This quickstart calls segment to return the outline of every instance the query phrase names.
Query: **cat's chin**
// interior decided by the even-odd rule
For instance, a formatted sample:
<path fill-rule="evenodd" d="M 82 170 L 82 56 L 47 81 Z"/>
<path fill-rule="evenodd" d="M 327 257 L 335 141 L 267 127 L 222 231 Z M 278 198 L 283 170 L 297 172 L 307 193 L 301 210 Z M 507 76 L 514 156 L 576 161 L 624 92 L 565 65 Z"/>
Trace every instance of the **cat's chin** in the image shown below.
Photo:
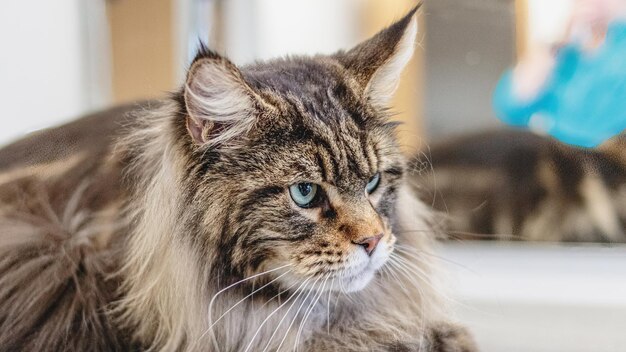
<path fill-rule="evenodd" d="M 342 277 L 339 279 L 342 281 L 341 286 L 344 292 L 354 292 L 359 291 L 365 288 L 373 279 L 377 271 L 384 265 L 388 258 L 385 255 L 377 258 L 373 258 L 373 260 L 368 262 L 367 266 L 362 270 L 360 272 Z"/>
<path fill-rule="evenodd" d="M 363 270 L 363 272 L 353 276 L 345 278 L 342 278 L 342 285 L 343 291 L 347 293 L 359 291 L 365 288 L 373 279 L 375 274 L 375 270 L 369 269 Z"/>
<path fill-rule="evenodd" d="M 321 273 L 314 276 L 309 276 L 306 274 L 301 274 L 296 270 L 292 269 L 279 275 L 276 279 L 282 288 L 301 290 L 300 289 L 326 292 L 331 291 L 347 293 L 363 290 L 374 278 L 376 274 L 386 263 L 390 257 L 390 249 L 385 245 L 381 245 L 375 251 L 371 257 L 366 255 L 364 251 L 356 251 L 344 269 L 335 271 L 334 274 L 328 275 Z M 292 266 L 283 264 L 282 267 Z"/>

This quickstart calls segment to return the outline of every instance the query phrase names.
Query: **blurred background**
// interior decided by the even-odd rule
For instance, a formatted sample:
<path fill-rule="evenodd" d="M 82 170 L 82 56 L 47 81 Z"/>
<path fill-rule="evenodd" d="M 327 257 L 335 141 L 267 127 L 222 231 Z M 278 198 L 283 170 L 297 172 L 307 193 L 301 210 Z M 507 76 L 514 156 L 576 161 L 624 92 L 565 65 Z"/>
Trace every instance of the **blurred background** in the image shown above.
<path fill-rule="evenodd" d="M 7 1 L 0 3 L 0 39 L 3 43 L 0 61 L 0 94 L 4 111 L 0 140 L 3 144 L 30 131 L 43 128 L 105 106 L 140 99 L 158 97 L 178 87 L 200 39 L 240 64 L 284 54 L 328 53 L 351 46 L 373 34 L 396 19 L 416 2 L 405 0 L 54 0 L 31 0 L 27 1 Z M 570 0 L 434 0 L 425 3 L 420 18 L 419 48 L 404 76 L 394 107 L 403 123 L 403 144 L 408 148 L 418 148 L 422 140 L 498 125 L 490 107 L 491 92 L 501 72 L 513 63 L 530 41 L 549 38 L 565 18 Z"/>
<path fill-rule="evenodd" d="M 162 96 L 180 85 L 200 39 L 239 64 L 286 54 L 330 53 L 354 45 L 400 17 L 416 1 L 400 0 L 31 0 L 0 2 L 0 99 L 2 108 L 0 146 L 29 133 L 114 104 Z M 614 248 L 596 247 L 574 248 L 513 244 L 483 244 L 445 244 L 442 256 L 455 285 L 452 298 L 459 320 L 471 327 L 484 351 L 594 351 L 623 351 L 626 344 L 626 256 Z M 501 127 L 491 108 L 491 94 L 501 73 L 535 43 L 548 43 L 561 36 L 572 0 L 428 0 L 419 14 L 419 46 L 405 73 L 393 106 L 403 124 L 401 128 L 402 144 L 408 154 L 422 149 L 431 141 L 467 132 Z"/>

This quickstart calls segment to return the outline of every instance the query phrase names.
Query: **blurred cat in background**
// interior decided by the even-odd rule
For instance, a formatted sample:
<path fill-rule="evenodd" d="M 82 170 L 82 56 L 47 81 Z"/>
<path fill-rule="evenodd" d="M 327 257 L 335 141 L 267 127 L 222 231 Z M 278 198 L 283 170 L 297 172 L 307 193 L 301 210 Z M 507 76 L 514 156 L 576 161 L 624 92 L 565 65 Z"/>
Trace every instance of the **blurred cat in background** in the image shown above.
<path fill-rule="evenodd" d="M 442 143 L 435 143 L 413 162 L 413 184 L 426 202 L 431 202 L 439 211 L 450 238 L 479 239 L 498 239 L 565 242 L 626 242 L 626 135 L 617 136 L 596 149 L 586 149 L 569 146 L 554 139 L 516 130 L 493 131 L 454 138 Z"/>

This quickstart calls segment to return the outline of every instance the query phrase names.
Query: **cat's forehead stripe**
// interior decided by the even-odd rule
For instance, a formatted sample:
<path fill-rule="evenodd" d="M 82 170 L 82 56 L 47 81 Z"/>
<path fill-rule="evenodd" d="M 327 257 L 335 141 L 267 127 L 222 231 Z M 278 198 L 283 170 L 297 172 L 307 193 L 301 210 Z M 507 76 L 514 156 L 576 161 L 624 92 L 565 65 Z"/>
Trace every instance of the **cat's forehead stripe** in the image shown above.
<path fill-rule="evenodd" d="M 366 179 L 370 177 L 373 170 L 370 166 L 372 163 L 366 150 L 362 150 L 360 143 L 356 139 L 348 143 L 344 142 L 338 148 L 341 153 L 333 153 L 328 144 L 324 143 L 318 143 L 315 149 L 317 152 L 316 160 L 322 173 L 322 176 L 327 182 L 335 184 L 341 179 L 354 175 L 360 179 Z"/>
<path fill-rule="evenodd" d="M 334 184 L 339 172 L 336 162 L 335 164 L 331 155 L 326 148 L 320 145 L 317 145 L 317 161 L 319 162 L 319 166 L 322 171 L 322 178 L 327 182 Z"/>
<path fill-rule="evenodd" d="M 320 175 L 326 182 L 337 184 L 340 180 L 347 183 L 360 182 L 364 179 L 369 179 L 378 168 L 378 156 L 374 151 L 379 146 L 371 146 L 377 138 L 370 138 L 370 124 L 360 107 L 362 97 L 345 82 L 346 78 L 334 66 L 319 62 L 312 63 L 307 61 L 295 60 L 281 63 L 280 70 L 276 70 L 276 65 L 252 67 L 246 72 L 246 78 L 250 80 L 256 89 L 262 90 L 282 106 L 285 117 L 293 127 L 292 136 L 283 138 L 290 138 L 296 143 L 313 143 L 313 149 L 318 155 L 308 157 L 317 164 Z"/>
<path fill-rule="evenodd" d="M 323 99 L 304 105 L 308 107 L 307 115 L 312 117 L 315 128 L 333 148 L 330 152 L 340 174 L 335 176 L 354 174 L 361 179 L 368 179 L 376 168 L 376 160 L 372 160 L 371 155 L 367 150 L 368 140 L 365 119 L 356 111 L 351 108 L 350 96 L 344 85 L 340 84 L 341 88 L 334 89 L 328 88 L 319 96 Z"/>
<path fill-rule="evenodd" d="M 358 166 L 355 170 L 360 174 L 359 176 L 363 178 L 369 177 L 372 172 L 371 162 L 368 157 L 367 150 L 365 149 L 366 143 L 364 142 L 365 134 L 357 132 L 355 137 L 346 130 L 343 134 L 345 143 L 344 144 L 349 151 L 348 157 L 352 164 Z M 344 128 L 348 128 L 346 124 L 342 124 Z"/>
<path fill-rule="evenodd" d="M 317 124 L 311 132 L 314 137 L 313 141 L 317 146 L 316 150 L 322 155 L 317 159 L 323 163 L 320 166 L 326 175 L 325 179 L 332 183 L 336 183 L 339 178 L 354 174 L 361 179 L 369 178 L 374 169 L 375 161 L 371 159 L 371 154 L 365 149 L 367 142 L 365 139 L 365 133 L 357 132 L 353 129 L 351 130 L 346 126 L 345 121 L 338 123 L 336 121 L 332 127 L 328 124 L 315 119 L 312 124 Z M 336 114 L 342 114 L 338 108 Z"/>

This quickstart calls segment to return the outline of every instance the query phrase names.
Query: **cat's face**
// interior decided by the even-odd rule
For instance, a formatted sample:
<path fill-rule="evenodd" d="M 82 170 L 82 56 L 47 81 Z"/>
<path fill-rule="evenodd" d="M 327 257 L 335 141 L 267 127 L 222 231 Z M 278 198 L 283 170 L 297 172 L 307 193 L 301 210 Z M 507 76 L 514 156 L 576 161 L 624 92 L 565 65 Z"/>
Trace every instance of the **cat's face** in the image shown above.
<path fill-rule="evenodd" d="M 393 124 L 389 121 L 384 108 L 411 53 L 416 29 L 413 13 L 354 49 L 331 56 L 277 60 L 238 69 L 227 60 L 211 52 L 203 52 L 191 67 L 184 94 L 188 133 L 192 141 L 193 176 L 201 178 L 194 199 L 209 199 L 205 213 L 211 218 L 203 221 L 208 227 L 219 218 L 221 231 L 208 241 L 218 252 L 218 265 L 225 273 L 238 273 L 242 276 L 279 268 L 273 275 L 283 286 L 295 289 L 303 285 L 322 290 L 356 291 L 364 288 L 389 258 L 396 240 L 392 230 L 396 196 L 404 170 L 404 162 L 396 141 Z"/>
<path fill-rule="evenodd" d="M 326 278 L 336 278 L 337 287 L 349 291 L 363 288 L 387 259 L 395 241 L 391 226 L 396 194 L 404 168 L 403 160 L 395 141 L 393 125 L 389 124 L 363 101 L 358 101 L 342 88 L 335 86 L 343 84 L 326 79 L 325 84 L 308 88 L 323 92 L 325 96 L 306 103 L 294 96 L 287 98 L 282 94 L 273 101 L 281 107 L 275 111 L 270 123 L 252 136 L 251 146 L 235 151 L 225 167 L 242 170 L 235 180 L 223 180 L 236 185 L 249 184 L 250 202 L 242 201 L 241 222 L 235 226 L 246 226 L 242 233 L 242 258 L 265 261 L 265 268 L 289 265 L 290 272 L 281 279 L 295 284 L 309 278 L 322 281 Z"/>

